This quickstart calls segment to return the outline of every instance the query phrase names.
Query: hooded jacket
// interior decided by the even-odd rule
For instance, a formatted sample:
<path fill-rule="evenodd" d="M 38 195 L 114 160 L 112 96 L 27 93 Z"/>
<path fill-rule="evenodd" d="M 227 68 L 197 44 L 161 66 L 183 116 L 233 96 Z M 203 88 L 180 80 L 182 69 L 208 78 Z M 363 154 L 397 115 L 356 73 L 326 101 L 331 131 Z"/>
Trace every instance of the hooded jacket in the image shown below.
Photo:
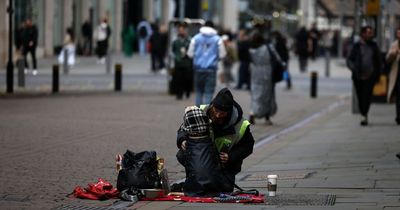
<path fill-rule="evenodd" d="M 226 56 L 226 51 L 222 40 L 220 36 L 218 35 L 216 30 L 208 26 L 200 27 L 200 33 L 194 36 L 190 43 L 189 48 L 187 54 L 189 57 L 193 58 L 193 66 L 196 71 L 213 71 L 217 70 L 218 64 L 219 59 L 221 59 Z"/>
<path fill-rule="evenodd" d="M 225 171 L 229 174 L 234 176 L 241 171 L 241 167 L 243 160 L 247 157 L 253 152 L 254 139 L 250 131 L 249 125 L 247 126 L 242 137 L 236 141 L 232 142 L 232 145 L 228 153 L 229 158 L 227 163 L 224 165 Z M 238 135 L 238 127 L 240 127 L 245 119 L 243 117 L 243 111 L 239 104 L 235 101 L 233 101 L 233 108 L 229 119 L 225 125 L 219 126 L 212 124 L 211 125 L 213 132 L 213 138 L 216 139 L 222 137 L 234 135 Z M 187 134 L 180 128 L 177 135 L 177 145 L 180 150 L 183 141 L 187 139 Z M 213 103 L 209 104 L 202 107 L 205 113 L 210 117 L 210 109 L 213 105 Z"/>

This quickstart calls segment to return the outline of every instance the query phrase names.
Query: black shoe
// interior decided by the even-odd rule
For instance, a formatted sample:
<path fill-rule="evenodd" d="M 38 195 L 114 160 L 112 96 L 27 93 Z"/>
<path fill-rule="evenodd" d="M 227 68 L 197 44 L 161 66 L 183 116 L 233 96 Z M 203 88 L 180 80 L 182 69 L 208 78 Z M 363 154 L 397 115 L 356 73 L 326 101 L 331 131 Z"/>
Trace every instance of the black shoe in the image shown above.
<path fill-rule="evenodd" d="M 400 117 L 397 117 L 395 120 L 398 126 L 399 124 L 400 126 Z"/>
<path fill-rule="evenodd" d="M 396 156 L 399 160 L 400 159 L 400 152 L 396 154 Z"/>
<path fill-rule="evenodd" d="M 253 126 L 255 123 L 255 119 L 254 115 L 250 115 L 249 117 L 249 121 Z"/>

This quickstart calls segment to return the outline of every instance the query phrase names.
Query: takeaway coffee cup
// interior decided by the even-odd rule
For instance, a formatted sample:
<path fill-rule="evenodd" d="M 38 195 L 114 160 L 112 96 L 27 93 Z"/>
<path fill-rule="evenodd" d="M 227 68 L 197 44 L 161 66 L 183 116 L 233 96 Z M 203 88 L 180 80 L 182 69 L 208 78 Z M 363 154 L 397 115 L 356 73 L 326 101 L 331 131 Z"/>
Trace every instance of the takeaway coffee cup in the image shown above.
<path fill-rule="evenodd" d="M 276 175 L 269 175 L 267 176 L 268 180 L 268 192 L 269 196 L 274 196 L 276 195 L 277 185 L 277 180 L 278 176 Z"/>

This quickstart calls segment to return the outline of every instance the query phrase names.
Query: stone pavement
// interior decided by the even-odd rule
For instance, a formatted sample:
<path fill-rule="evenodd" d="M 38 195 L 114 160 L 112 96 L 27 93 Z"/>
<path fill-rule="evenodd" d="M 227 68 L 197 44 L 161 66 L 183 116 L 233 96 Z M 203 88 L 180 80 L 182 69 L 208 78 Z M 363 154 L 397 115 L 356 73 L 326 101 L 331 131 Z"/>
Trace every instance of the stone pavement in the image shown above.
<path fill-rule="evenodd" d="M 0 97 L 0 209 L 50 209 L 73 203 L 82 205 L 103 206 L 110 205 L 113 201 L 90 201 L 66 198 L 76 185 L 84 186 L 100 177 L 115 183 L 116 177 L 113 155 L 129 149 L 134 151 L 155 150 L 166 159 L 166 164 L 171 180 L 181 179 L 184 175 L 183 169 L 176 161 L 175 132 L 180 123 L 183 108 L 194 103 L 193 95 L 189 100 L 177 101 L 160 88 L 148 90 L 136 89 L 119 93 L 104 90 L 93 92 L 88 92 L 79 87 L 76 92 L 65 92 L 58 95 L 36 94 L 5 96 Z M 278 198 L 291 200 L 292 205 L 281 205 L 199 204 L 172 202 L 139 202 L 128 209 L 313 209 L 400 209 L 399 160 L 394 156 L 400 149 L 399 141 L 400 127 L 394 124 L 394 105 L 372 105 L 370 120 L 372 125 L 365 128 L 359 127 L 359 117 L 350 113 L 349 95 L 351 86 L 347 71 L 339 59 L 333 69 L 332 78 L 322 79 L 318 99 L 310 99 L 308 95 L 308 74 L 297 74 L 295 60 L 292 66 L 295 83 L 293 91 L 284 91 L 284 83 L 277 86 L 278 114 L 273 118 L 274 126 L 265 126 L 262 120 L 257 120 L 252 130 L 257 141 L 255 152 L 245 161 L 242 173 L 237 176 L 238 184 L 246 188 L 256 188 L 265 193 L 266 189 L 265 175 L 273 173 L 280 175 L 278 183 Z M 303 206 L 326 195 L 336 195 L 336 202 L 334 206 Z M 249 108 L 249 94 L 245 91 L 232 91 L 247 115 Z M 321 70 L 322 62 L 318 60 L 309 67 Z M 99 74 L 95 67 L 88 65 L 95 75 Z M 136 69 L 145 69 L 139 66 L 132 65 Z M 147 74 L 151 73 L 141 72 L 133 75 Z"/>

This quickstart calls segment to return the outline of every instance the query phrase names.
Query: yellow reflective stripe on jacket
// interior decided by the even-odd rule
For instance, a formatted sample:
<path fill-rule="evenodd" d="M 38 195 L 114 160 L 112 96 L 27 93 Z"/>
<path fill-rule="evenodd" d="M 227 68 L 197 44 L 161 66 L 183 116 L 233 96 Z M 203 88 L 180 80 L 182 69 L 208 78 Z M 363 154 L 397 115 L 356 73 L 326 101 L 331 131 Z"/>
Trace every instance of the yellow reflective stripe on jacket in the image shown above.
<path fill-rule="evenodd" d="M 204 111 L 206 109 L 207 105 L 206 104 L 202 104 L 202 106 L 201 104 L 199 108 Z"/>
<path fill-rule="evenodd" d="M 239 133 L 239 139 L 241 139 L 244 135 L 245 132 L 247 128 L 250 124 L 251 123 L 247 120 L 244 120 L 241 126 Z"/>

